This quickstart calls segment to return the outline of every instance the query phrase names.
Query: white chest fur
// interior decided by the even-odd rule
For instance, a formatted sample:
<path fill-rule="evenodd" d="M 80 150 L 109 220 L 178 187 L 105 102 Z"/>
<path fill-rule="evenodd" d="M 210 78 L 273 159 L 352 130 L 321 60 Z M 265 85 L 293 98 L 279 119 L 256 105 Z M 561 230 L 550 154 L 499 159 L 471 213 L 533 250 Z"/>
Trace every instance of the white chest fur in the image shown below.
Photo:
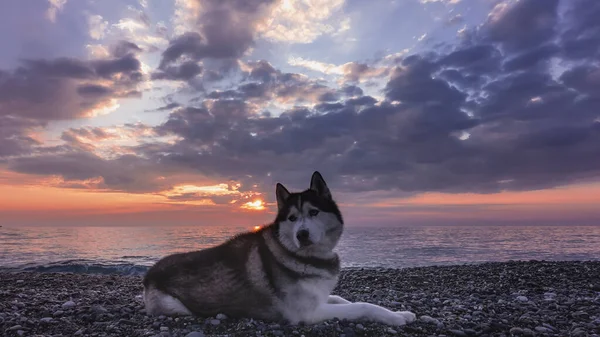
<path fill-rule="evenodd" d="M 330 294 L 335 287 L 337 280 L 336 276 L 331 278 L 308 278 L 289 285 L 284 291 L 286 295 L 284 299 L 280 304 L 281 310 L 285 318 L 293 324 L 296 324 L 301 321 L 307 322 L 312 320 L 313 315 L 318 307 L 327 302 Z"/>

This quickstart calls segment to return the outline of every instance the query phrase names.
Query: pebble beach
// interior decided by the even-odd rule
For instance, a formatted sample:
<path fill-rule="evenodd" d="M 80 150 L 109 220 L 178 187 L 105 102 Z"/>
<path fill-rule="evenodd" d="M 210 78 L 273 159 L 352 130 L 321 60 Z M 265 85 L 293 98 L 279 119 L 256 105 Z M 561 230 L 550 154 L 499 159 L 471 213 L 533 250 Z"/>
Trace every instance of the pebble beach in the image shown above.
<path fill-rule="evenodd" d="M 213 336 L 470 336 L 600 336 L 600 261 L 562 262 L 535 261 L 511 262 L 395 269 L 373 268 L 344 268 L 334 293 L 352 301 L 364 301 L 381 305 L 393 310 L 410 310 L 417 315 L 418 321 L 402 327 L 392 327 L 365 321 L 330 320 L 316 325 L 290 325 L 285 322 L 274 322 L 229 318 L 221 314 L 214 317 L 156 317 L 146 315 L 141 299 L 142 276 L 107 275 L 70 273 L 0 272 L 0 336 L 185 336 L 190 337 Z"/>

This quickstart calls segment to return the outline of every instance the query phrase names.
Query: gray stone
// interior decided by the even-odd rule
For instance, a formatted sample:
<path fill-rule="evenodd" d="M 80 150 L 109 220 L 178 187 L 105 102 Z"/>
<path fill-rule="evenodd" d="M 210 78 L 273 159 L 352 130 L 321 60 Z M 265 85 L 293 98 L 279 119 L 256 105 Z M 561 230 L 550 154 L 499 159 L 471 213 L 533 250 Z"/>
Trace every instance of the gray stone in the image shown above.
<path fill-rule="evenodd" d="M 104 306 L 98 305 L 93 305 L 90 310 L 95 313 L 97 314 L 106 313 L 108 310 L 103 307 Z"/>
<path fill-rule="evenodd" d="M 218 319 L 211 319 L 210 322 L 210 324 L 215 325 L 215 326 L 220 324 L 222 322 Z"/>
<path fill-rule="evenodd" d="M 194 331 L 189 333 L 184 337 L 205 337 L 205 335 L 203 331 Z"/>
<path fill-rule="evenodd" d="M 72 301 L 68 301 L 64 303 L 63 303 L 61 307 L 64 309 L 70 309 L 75 307 L 76 305 L 76 303 Z"/>
<path fill-rule="evenodd" d="M 526 336 L 535 336 L 535 332 L 532 330 L 528 328 L 524 328 L 523 331 L 523 335 Z"/>
<path fill-rule="evenodd" d="M 521 328 L 517 327 L 514 327 L 510 329 L 509 332 L 512 335 L 523 335 L 523 330 Z"/>

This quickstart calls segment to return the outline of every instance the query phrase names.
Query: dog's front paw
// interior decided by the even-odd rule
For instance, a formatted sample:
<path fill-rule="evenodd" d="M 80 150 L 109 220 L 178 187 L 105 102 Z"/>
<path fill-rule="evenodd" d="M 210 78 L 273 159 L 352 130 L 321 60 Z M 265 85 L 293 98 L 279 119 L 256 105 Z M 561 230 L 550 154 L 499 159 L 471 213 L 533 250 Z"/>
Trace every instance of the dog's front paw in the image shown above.
<path fill-rule="evenodd" d="M 413 313 L 409 311 L 397 311 L 396 314 L 404 316 L 405 320 L 407 324 L 410 323 L 414 322 L 416 319 L 416 315 Z"/>
<path fill-rule="evenodd" d="M 417 316 L 413 313 L 408 311 L 397 311 L 395 312 L 390 312 L 390 313 L 383 321 L 384 324 L 395 326 L 400 326 L 408 324 L 415 321 Z"/>

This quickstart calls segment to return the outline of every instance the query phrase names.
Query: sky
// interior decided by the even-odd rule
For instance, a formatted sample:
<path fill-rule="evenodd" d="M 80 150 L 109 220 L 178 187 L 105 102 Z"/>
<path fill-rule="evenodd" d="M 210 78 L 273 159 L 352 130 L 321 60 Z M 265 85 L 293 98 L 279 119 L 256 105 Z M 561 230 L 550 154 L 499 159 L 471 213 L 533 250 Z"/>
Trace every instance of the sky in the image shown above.
<path fill-rule="evenodd" d="M 253 225 L 271 222 L 276 211 L 275 185 L 278 181 L 295 192 L 308 188 L 313 171 L 321 172 L 349 225 L 474 224 L 600 224 L 600 28 L 600 0 L 49 0 L 0 2 L 0 225 Z"/>

